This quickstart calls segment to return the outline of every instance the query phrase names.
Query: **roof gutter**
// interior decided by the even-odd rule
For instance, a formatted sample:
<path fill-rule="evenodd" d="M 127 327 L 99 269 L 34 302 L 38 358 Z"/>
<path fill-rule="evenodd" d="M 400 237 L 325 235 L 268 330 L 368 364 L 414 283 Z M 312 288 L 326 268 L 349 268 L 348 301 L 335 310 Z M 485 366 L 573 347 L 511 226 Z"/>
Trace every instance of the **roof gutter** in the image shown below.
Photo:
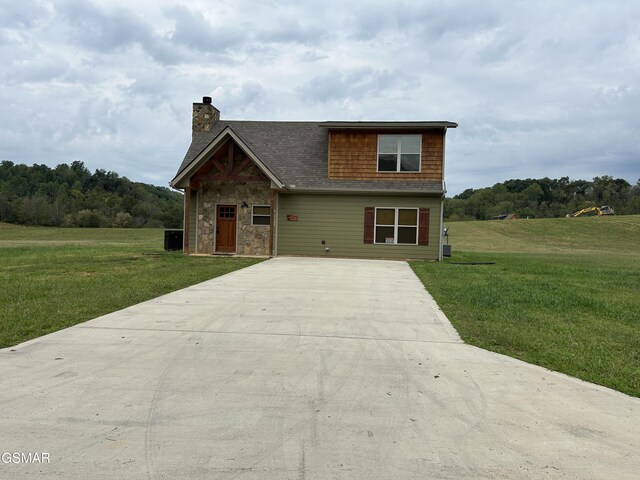
<path fill-rule="evenodd" d="M 347 121 L 331 121 L 327 122 L 322 122 L 317 125 L 331 129 L 351 129 L 360 130 L 364 129 L 389 130 L 399 130 L 414 129 L 455 128 L 459 125 L 455 122 L 443 121 L 438 121 L 392 122 L 370 121 L 361 121 L 357 122 Z"/>
<path fill-rule="evenodd" d="M 378 189 L 355 190 L 353 189 L 337 189 L 333 188 L 327 189 L 285 187 L 280 189 L 280 193 L 311 194 L 338 194 L 361 195 L 375 194 L 378 195 L 409 196 L 423 195 L 426 196 L 440 196 L 444 195 L 445 191 L 441 189 L 437 190 L 421 191 L 394 190 Z"/>

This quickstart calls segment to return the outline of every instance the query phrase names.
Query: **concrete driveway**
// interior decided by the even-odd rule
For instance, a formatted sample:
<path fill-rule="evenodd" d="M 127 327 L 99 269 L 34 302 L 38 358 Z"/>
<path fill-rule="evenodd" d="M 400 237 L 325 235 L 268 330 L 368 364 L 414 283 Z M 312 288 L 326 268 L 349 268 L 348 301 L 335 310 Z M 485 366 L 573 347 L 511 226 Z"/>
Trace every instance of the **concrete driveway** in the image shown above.
<path fill-rule="evenodd" d="M 496 478 L 637 479 L 640 471 L 640 400 L 464 344 L 405 262 L 294 258 L 277 258 L 0 352 L 0 450 L 4 453 L 49 453 L 49 463 L 14 463 L 0 462 L 0 478 L 129 479 L 492 479 Z"/>

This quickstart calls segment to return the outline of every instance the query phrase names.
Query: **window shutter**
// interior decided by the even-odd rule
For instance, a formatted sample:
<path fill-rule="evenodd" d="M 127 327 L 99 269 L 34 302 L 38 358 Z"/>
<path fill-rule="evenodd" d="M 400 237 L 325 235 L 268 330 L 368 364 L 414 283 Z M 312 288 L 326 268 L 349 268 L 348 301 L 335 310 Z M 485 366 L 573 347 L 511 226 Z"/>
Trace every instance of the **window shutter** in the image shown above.
<path fill-rule="evenodd" d="M 419 217 L 418 240 L 418 245 L 428 245 L 429 241 L 429 217 L 430 209 L 426 208 L 419 208 Z"/>
<path fill-rule="evenodd" d="M 364 244 L 374 244 L 374 227 L 375 207 L 365 207 L 364 212 Z"/>

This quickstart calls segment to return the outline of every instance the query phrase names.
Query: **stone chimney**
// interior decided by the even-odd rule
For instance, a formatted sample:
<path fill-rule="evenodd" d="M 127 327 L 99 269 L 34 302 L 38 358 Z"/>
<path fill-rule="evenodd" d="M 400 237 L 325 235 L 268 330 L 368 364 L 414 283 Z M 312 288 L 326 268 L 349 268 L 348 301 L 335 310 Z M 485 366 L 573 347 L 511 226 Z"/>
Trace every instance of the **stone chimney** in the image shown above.
<path fill-rule="evenodd" d="M 220 118 L 220 111 L 212 105 L 212 97 L 203 97 L 202 103 L 193 103 L 192 126 L 192 133 L 199 132 L 209 132 L 216 121 L 217 122 Z"/>

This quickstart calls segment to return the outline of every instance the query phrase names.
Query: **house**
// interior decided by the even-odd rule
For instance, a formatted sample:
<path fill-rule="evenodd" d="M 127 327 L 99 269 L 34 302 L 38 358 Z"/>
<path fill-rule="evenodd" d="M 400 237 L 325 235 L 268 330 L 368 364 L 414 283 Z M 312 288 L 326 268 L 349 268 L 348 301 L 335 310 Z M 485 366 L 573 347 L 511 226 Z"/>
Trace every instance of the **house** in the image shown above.
<path fill-rule="evenodd" d="M 458 127 L 456 123 L 441 121 L 395 122 L 302 122 L 222 120 L 210 97 L 204 97 L 202 103 L 193 103 L 192 142 L 170 186 L 184 191 L 184 252 L 190 254 L 298 255 L 441 260 L 445 140 L 446 129 Z"/>
<path fill-rule="evenodd" d="M 514 213 L 510 213 L 512 214 L 504 214 L 496 216 L 493 217 L 493 220 L 516 220 L 520 218 Z"/>

